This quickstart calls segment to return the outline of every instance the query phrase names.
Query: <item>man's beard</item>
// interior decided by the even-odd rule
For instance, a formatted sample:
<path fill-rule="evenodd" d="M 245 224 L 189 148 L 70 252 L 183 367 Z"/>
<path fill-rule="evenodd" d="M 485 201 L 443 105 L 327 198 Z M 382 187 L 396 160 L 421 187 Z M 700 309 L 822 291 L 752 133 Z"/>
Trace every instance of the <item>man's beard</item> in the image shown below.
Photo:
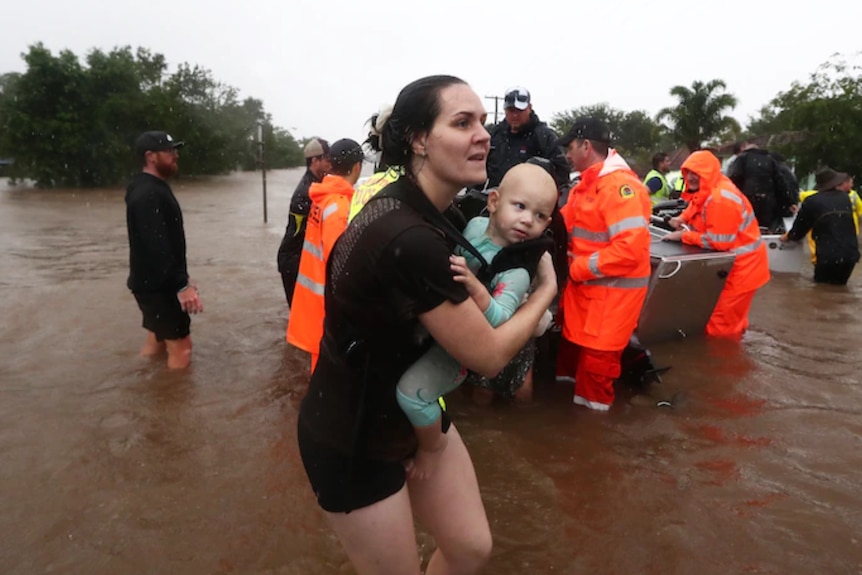
<path fill-rule="evenodd" d="M 157 170 L 159 175 L 162 179 L 166 179 L 170 178 L 174 176 L 178 173 L 178 165 L 175 163 L 167 163 L 163 164 L 157 165 Z"/>

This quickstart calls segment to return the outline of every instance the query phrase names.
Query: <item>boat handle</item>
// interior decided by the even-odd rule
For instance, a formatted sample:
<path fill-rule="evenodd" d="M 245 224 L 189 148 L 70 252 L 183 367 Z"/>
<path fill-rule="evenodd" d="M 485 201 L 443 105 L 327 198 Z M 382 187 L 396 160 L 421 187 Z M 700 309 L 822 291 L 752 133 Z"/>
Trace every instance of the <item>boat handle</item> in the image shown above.
<path fill-rule="evenodd" d="M 664 275 L 659 275 L 658 278 L 661 279 L 667 279 L 672 277 L 677 273 L 678 273 L 682 266 L 682 260 L 678 260 L 674 263 L 676 263 L 676 267 L 673 271 L 668 274 Z"/>

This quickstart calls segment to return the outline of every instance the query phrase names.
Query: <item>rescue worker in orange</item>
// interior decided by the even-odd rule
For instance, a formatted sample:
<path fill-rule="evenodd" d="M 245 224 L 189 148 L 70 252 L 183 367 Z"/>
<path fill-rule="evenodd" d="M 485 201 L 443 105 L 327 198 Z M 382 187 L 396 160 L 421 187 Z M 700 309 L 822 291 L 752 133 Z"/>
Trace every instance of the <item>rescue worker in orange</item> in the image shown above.
<path fill-rule="evenodd" d="M 709 151 L 696 151 L 688 157 L 681 167 L 687 188 L 693 195 L 689 205 L 680 215 L 668 222 L 677 230 L 662 238 L 667 241 L 677 241 L 711 250 L 736 253 L 732 268 L 719 299 L 706 327 L 706 333 L 711 336 L 740 337 L 749 325 L 748 314 L 756 291 L 770 280 L 767 248 L 761 237 L 758 223 L 751 204 L 730 179 L 721 173 L 719 159 Z"/>
<path fill-rule="evenodd" d="M 613 383 L 621 374 L 621 355 L 632 335 L 645 299 L 650 275 L 650 234 L 648 229 L 651 207 L 648 191 L 623 158 L 610 148 L 610 132 L 605 124 L 595 118 L 578 118 L 567 135 L 558 140 L 573 168 L 581 173 L 580 182 L 570 191 L 567 203 L 561 210 L 569 235 L 569 277 L 560 300 L 562 335 L 557 364 L 557 379 L 574 380 L 574 403 L 598 411 L 608 411 L 615 397 Z"/>
<path fill-rule="evenodd" d="M 319 355 L 319 343 L 323 333 L 324 313 L 324 291 L 327 261 L 335 242 L 347 227 L 349 210 L 354 191 L 354 186 L 360 175 L 364 155 L 360 145 L 351 139 L 342 139 L 332 144 L 329 154 L 332 168 L 321 182 L 312 184 L 308 190 L 312 205 L 309 214 L 294 296 L 286 333 L 287 342 L 311 354 L 311 370 L 313 371 Z"/>

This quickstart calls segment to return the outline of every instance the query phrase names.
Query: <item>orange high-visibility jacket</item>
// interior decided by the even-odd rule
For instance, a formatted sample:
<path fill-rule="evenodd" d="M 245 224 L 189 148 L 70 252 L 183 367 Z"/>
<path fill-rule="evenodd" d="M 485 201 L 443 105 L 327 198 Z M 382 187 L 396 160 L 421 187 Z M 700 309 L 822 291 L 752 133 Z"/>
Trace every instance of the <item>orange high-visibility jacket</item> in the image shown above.
<path fill-rule="evenodd" d="M 569 236 L 569 279 L 561 298 L 563 313 L 563 337 L 579 345 L 596 350 L 615 351 L 625 348 L 635 328 L 647 291 L 651 270 L 649 249 L 651 240 L 648 225 L 651 212 L 651 204 L 648 192 L 637 176 L 615 151 L 611 150 L 606 159 L 582 172 L 580 183 L 571 190 L 567 204 L 562 210 Z"/>
<path fill-rule="evenodd" d="M 739 293 L 756 290 L 766 284 L 770 278 L 767 248 L 761 237 L 759 226 L 749 201 L 728 178 L 721 173 L 719 160 L 710 151 L 698 151 L 691 154 L 682 165 L 683 173 L 692 172 L 700 177 L 699 190 L 694 194 L 691 202 L 679 217 L 692 229 L 682 234 L 682 242 L 712 250 L 732 252 L 736 255 L 732 269 L 726 281 L 724 290 Z"/>
<path fill-rule="evenodd" d="M 312 184 L 309 190 L 309 197 L 313 203 L 308 216 L 306 232 L 293 301 L 286 333 L 286 340 L 294 346 L 314 354 L 318 353 L 320 340 L 323 333 L 326 262 L 336 241 L 346 228 L 349 209 L 354 190 L 351 184 L 341 176 L 327 175 L 321 182 Z"/>

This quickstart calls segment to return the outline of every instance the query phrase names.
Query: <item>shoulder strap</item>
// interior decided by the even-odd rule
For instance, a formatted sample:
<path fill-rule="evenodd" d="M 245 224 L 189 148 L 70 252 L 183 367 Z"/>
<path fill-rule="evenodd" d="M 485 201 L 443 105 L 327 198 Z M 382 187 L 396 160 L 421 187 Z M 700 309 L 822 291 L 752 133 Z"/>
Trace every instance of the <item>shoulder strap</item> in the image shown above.
<path fill-rule="evenodd" d="M 525 268 L 531 279 L 535 276 L 539 261 L 545 252 L 553 250 L 554 246 L 554 239 L 546 233 L 537 238 L 504 247 L 496 254 L 487 270 L 481 270 L 487 277 L 477 276 L 477 278 L 485 284 L 489 283 L 496 274 L 516 268 Z"/>
<path fill-rule="evenodd" d="M 382 197 L 388 197 L 396 199 L 408 205 L 420 214 L 425 220 L 439 229 L 448 238 L 472 254 L 480 264 L 479 274 L 484 274 L 489 266 L 482 254 L 462 235 L 461 231 L 456 228 L 453 223 L 440 212 L 436 208 L 420 190 L 415 190 L 416 193 L 405 193 L 406 185 L 388 185 L 370 201 Z M 412 184 L 404 182 L 407 186 Z"/>

